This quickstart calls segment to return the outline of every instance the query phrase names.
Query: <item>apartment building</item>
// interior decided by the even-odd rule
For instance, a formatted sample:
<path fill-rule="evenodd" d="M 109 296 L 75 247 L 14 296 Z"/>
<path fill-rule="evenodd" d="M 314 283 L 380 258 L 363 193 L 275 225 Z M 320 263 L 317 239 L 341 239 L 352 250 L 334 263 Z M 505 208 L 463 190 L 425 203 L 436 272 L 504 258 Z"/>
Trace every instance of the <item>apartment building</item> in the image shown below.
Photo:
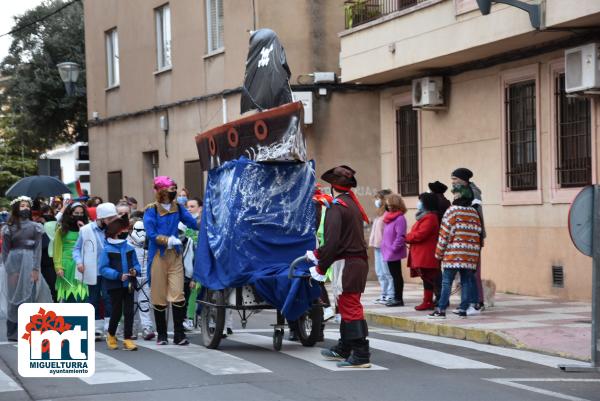
<path fill-rule="evenodd" d="M 318 174 L 337 164 L 349 164 L 358 171 L 359 194 L 365 203 L 371 204 L 370 195 L 380 184 L 379 141 L 379 91 L 357 90 L 330 82 L 315 84 L 309 74 L 316 72 L 339 72 L 340 31 L 344 30 L 344 2 L 340 0 L 323 1 L 289 0 L 84 0 L 91 181 L 93 192 L 113 201 L 124 195 L 132 195 L 142 202 L 153 201 L 152 178 L 157 175 L 171 175 L 194 196 L 201 196 L 205 174 L 201 172 L 194 138 L 196 134 L 239 117 L 240 87 L 243 81 L 250 30 L 270 28 L 277 32 L 285 48 L 292 75 L 293 91 L 304 91 L 304 98 L 312 99 L 312 123 L 305 126 L 309 156 L 315 159 Z"/>
<path fill-rule="evenodd" d="M 458 167 L 469 167 L 474 173 L 473 181 L 482 189 L 488 238 L 482 256 L 482 277 L 494 280 L 499 290 L 532 295 L 553 295 L 567 299 L 591 299 L 591 259 L 579 253 L 571 243 L 567 225 L 570 203 L 583 186 L 598 182 L 598 135 L 600 103 L 594 94 L 572 97 L 565 90 L 565 50 L 590 43 L 600 43 L 600 2 L 593 0 L 544 0 L 539 30 L 526 11 L 504 4 L 493 4 L 489 15 L 482 15 L 475 0 L 371 0 L 345 2 L 345 29 L 340 34 L 341 46 L 340 61 L 342 82 L 389 86 L 379 92 L 381 186 L 395 188 L 414 208 L 418 193 L 427 190 L 427 183 L 438 179 L 448 184 L 451 171 Z M 413 99 L 412 84 L 415 79 L 422 87 L 437 79 L 437 93 L 443 97 L 443 102 L 432 100 L 428 107 L 412 107 L 421 99 Z M 527 6 L 540 4 L 538 0 L 524 2 Z"/>

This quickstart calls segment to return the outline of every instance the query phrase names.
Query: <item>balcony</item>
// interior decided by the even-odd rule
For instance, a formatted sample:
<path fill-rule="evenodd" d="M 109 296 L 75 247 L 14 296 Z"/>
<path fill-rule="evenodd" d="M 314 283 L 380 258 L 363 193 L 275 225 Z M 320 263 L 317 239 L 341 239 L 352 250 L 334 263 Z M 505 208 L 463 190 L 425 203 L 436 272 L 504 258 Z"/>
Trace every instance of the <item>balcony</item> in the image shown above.
<path fill-rule="evenodd" d="M 350 29 L 361 25 L 387 15 L 400 11 L 408 9 L 422 3 L 429 1 L 430 0 L 350 0 L 344 2 L 345 10 L 345 28 Z"/>
<path fill-rule="evenodd" d="M 524 48 L 536 46 L 567 38 L 573 35 L 571 28 L 600 26 L 600 0 L 579 0 L 564 8 L 564 0 L 546 0 L 546 11 L 545 24 L 548 29 L 539 31 L 533 28 L 526 12 L 504 4 L 494 4 L 490 15 L 483 16 L 478 9 L 476 0 L 356 0 L 344 2 L 347 29 L 339 33 L 341 39 L 340 62 L 342 82 L 358 82 L 370 84 L 384 83 L 430 73 Z"/>

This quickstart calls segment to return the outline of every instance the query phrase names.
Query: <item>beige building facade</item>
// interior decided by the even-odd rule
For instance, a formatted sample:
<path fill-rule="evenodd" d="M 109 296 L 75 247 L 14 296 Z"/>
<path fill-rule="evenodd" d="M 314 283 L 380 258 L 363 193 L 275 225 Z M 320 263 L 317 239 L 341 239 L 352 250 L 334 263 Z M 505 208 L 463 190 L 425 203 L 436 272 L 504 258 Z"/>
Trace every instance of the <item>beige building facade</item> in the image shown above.
<path fill-rule="evenodd" d="M 337 164 L 349 164 L 359 172 L 360 192 L 365 203 L 372 203 L 369 195 L 380 185 L 379 138 L 379 92 L 351 90 L 335 84 L 315 85 L 307 74 L 315 72 L 334 72 L 339 75 L 339 32 L 344 29 L 344 1 L 271 0 L 94 0 L 84 0 L 85 20 L 90 159 L 91 165 L 91 192 L 114 201 L 127 194 L 145 203 L 153 201 L 152 178 L 156 175 L 172 175 L 182 187 L 188 187 L 194 196 L 202 196 L 204 174 L 200 170 L 194 137 L 199 133 L 239 117 L 239 88 L 242 84 L 250 30 L 269 27 L 277 32 L 284 46 L 292 73 L 291 84 L 294 91 L 313 92 L 313 124 L 305 126 L 309 156 L 316 160 L 318 174 Z"/>
<path fill-rule="evenodd" d="M 567 226 L 570 203 L 583 186 L 598 182 L 600 167 L 597 157 L 599 149 L 600 99 L 593 97 L 567 97 L 564 91 L 565 49 L 589 43 L 600 43 L 600 36 L 589 29 L 600 25 L 600 2 L 592 0 L 545 0 L 545 30 L 534 30 L 526 12 L 501 4 L 493 5 L 490 15 L 482 16 L 474 0 L 421 0 L 398 3 L 392 8 L 387 1 L 373 1 L 368 15 L 356 5 L 347 7 L 346 30 L 342 31 L 340 61 L 343 81 L 395 86 L 379 92 L 381 186 L 397 189 L 413 208 L 417 202 L 416 194 L 427 190 L 427 182 L 438 180 L 450 185 L 450 172 L 457 167 L 469 167 L 474 173 L 473 181 L 482 189 L 487 238 L 482 256 L 482 276 L 495 282 L 499 291 L 542 296 L 553 295 L 565 299 L 591 299 L 591 259 L 578 252 L 571 242 Z M 444 107 L 413 109 L 411 80 L 427 76 L 443 76 Z"/>

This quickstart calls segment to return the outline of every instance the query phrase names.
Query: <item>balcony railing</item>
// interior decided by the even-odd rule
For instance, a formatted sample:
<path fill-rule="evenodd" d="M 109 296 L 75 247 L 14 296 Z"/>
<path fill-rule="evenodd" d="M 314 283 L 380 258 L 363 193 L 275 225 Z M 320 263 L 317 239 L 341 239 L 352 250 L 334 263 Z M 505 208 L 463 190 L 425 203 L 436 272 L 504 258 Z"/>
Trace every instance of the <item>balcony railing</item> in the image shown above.
<path fill-rule="evenodd" d="M 350 29 L 374 20 L 386 15 L 412 7 L 430 0 L 350 0 L 345 2 L 345 28 Z"/>

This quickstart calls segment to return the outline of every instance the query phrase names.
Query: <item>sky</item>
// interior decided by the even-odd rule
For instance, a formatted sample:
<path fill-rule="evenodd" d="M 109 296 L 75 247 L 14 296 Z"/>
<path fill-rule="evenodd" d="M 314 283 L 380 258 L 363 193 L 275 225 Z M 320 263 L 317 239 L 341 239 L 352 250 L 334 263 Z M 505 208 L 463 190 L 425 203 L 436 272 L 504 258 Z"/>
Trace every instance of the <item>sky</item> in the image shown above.
<path fill-rule="evenodd" d="M 22 14 L 26 11 L 36 6 L 42 2 L 42 0 L 0 0 L 0 35 L 5 33 L 11 30 L 14 24 L 13 16 Z M 12 41 L 12 36 L 0 37 L 0 61 L 8 54 L 8 50 Z"/>

